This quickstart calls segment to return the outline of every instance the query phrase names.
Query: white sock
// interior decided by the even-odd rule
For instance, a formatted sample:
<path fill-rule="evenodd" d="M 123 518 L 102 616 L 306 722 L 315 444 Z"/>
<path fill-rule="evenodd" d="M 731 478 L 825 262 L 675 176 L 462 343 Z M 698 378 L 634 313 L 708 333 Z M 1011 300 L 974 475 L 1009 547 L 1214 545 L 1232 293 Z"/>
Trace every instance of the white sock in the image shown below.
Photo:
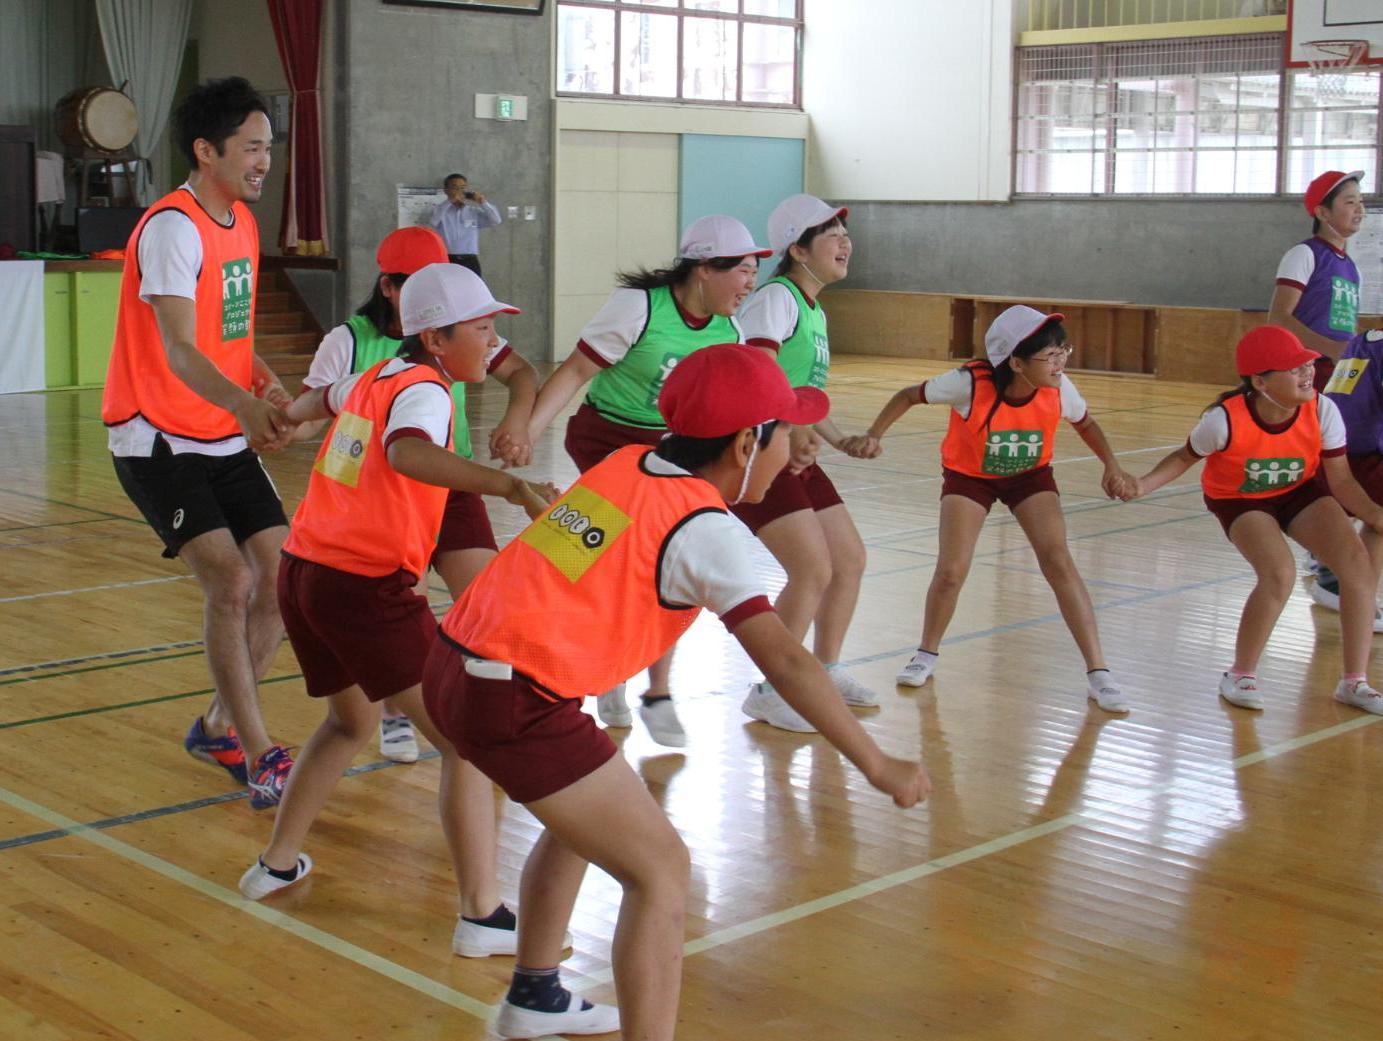
<path fill-rule="evenodd" d="M 934 665 L 939 658 L 939 654 L 919 648 L 915 653 L 912 660 L 920 664 Z"/>
<path fill-rule="evenodd" d="M 1092 691 L 1097 691 L 1105 687 L 1110 687 L 1114 686 L 1111 676 L 1110 670 L 1106 669 L 1100 669 L 1092 670 L 1087 673 L 1087 677 L 1089 686 Z"/>

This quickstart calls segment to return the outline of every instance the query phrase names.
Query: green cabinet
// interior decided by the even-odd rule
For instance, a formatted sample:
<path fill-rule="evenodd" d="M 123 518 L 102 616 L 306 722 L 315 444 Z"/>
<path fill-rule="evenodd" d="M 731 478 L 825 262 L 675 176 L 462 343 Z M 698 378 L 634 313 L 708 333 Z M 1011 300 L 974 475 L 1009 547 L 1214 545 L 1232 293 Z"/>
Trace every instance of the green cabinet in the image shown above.
<path fill-rule="evenodd" d="M 45 312 L 45 384 L 48 389 L 76 386 L 98 386 L 104 383 L 114 334 L 121 278 L 120 270 L 49 270 L 44 275 Z"/>

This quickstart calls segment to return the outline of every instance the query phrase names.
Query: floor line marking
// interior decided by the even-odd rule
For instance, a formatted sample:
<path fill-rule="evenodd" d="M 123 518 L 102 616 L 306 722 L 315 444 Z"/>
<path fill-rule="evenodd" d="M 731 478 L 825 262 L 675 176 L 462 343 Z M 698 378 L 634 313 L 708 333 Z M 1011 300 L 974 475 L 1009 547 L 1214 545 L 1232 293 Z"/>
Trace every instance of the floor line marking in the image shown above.
<path fill-rule="evenodd" d="M 1073 812 L 847 888 L 770 914 L 714 931 L 685 944 L 683 950 L 687 957 L 723 946 L 877 894 L 1083 824 L 1099 827 L 1109 809 L 1131 807 L 1168 793 L 1185 783 L 1185 778 L 1174 778 L 1122 796 L 1098 798 L 1097 806 Z M 1225 771 L 1228 777 L 1246 768 L 1382 721 L 1383 716 L 1366 715 L 1297 737 L 1231 760 Z M 613 973 L 607 969 L 566 982 L 575 992 L 613 981 Z"/>
<path fill-rule="evenodd" d="M 136 587 L 158 584 L 187 581 L 191 579 L 191 575 L 180 575 L 138 580 L 72 589 L 51 591 L 0 598 L 0 604 L 35 600 L 50 597 L 75 595 L 84 593 Z"/>
<path fill-rule="evenodd" d="M 86 664 L 94 661 L 129 658 L 142 655 L 197 648 L 203 645 L 203 640 L 196 640 L 163 644 L 117 651 L 111 651 L 65 659 L 60 659 L 9 667 L 0 669 L 0 677 L 33 672 L 41 672 Z"/>
<path fill-rule="evenodd" d="M 423 995 L 484 1021 L 490 1018 L 494 1008 L 480 1000 L 289 915 L 244 898 L 239 893 L 209 881 L 188 870 L 45 807 L 4 788 L 0 788 L 0 802 L 70 833 L 71 837 L 89 842 L 112 854 L 192 890 L 202 896 L 248 915 Z"/>

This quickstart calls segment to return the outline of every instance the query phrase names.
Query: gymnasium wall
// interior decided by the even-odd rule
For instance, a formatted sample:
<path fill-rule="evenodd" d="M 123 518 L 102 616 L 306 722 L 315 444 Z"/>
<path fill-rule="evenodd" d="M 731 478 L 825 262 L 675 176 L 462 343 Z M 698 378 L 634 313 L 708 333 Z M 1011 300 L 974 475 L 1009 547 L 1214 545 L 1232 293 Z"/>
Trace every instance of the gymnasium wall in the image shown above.
<path fill-rule="evenodd" d="M 507 214 L 503 225 L 480 232 L 480 255 L 486 281 L 497 297 L 523 309 L 524 315 L 503 320 L 500 331 L 525 355 L 542 358 L 551 339 L 550 305 L 552 164 L 551 40 L 553 3 L 541 17 L 435 7 L 385 5 L 376 0 L 344 0 L 334 5 L 338 19 L 335 50 L 324 57 L 325 75 L 334 76 L 337 104 L 332 117 L 344 131 L 326 165 L 340 204 L 334 250 L 347 265 L 340 305 L 349 309 L 366 296 L 377 271 L 373 260 L 378 241 L 396 225 L 396 185 L 439 185 L 447 172 L 462 172 Z M 476 93 L 526 95 L 528 120 L 506 122 L 475 118 Z M 508 219 L 507 205 L 536 206 L 536 220 Z"/>
<path fill-rule="evenodd" d="M 1019 200 L 1005 204 L 892 203 L 834 200 L 848 203 L 855 251 L 845 288 L 1071 298 L 1163 305 L 1267 309 L 1278 263 L 1287 247 L 1310 236 L 1310 222 L 1298 200 Z"/>
<path fill-rule="evenodd" d="M 977 201 L 1006 199 L 1009 193 L 1011 150 L 1013 0 L 871 0 L 867 3 L 842 3 L 838 0 L 805 0 L 803 54 L 803 105 L 811 120 L 807 190 L 830 199 Z"/>

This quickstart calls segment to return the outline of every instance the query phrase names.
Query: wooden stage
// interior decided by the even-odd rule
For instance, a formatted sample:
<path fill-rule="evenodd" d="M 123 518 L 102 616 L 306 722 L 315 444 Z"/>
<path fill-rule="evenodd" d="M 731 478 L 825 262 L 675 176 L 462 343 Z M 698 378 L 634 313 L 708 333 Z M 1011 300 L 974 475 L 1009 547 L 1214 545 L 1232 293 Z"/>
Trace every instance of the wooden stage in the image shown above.
<path fill-rule="evenodd" d="M 1214 693 L 1251 577 L 1200 501 L 1198 473 L 1133 505 L 1102 500 L 1097 465 L 1071 430 L 1061 433 L 1057 466 L 1074 554 L 1095 600 L 1107 654 L 1135 709 L 1124 719 L 1087 707 L 1081 662 L 1019 529 L 1000 507 L 988 523 L 934 682 L 916 692 L 891 683 L 916 643 L 936 543 L 938 450 L 946 409 L 914 409 L 871 463 L 824 455 L 869 546 L 869 567 L 846 658 L 883 696 L 865 724 L 891 753 L 924 757 L 936 789 L 926 806 L 899 812 L 821 741 L 749 723 L 738 707 L 753 672 L 715 619 L 703 617 L 683 644 L 673 679 L 691 742 L 683 755 L 654 745 L 637 723 L 623 748 L 687 840 L 694 861 L 679 1037 L 686 1041 L 947 1040 L 1376 1039 L 1383 1016 L 1383 726 L 1329 698 L 1339 670 L 1337 617 L 1294 595 L 1259 671 L 1269 706 L 1261 715 L 1227 707 Z M 169 562 L 117 485 L 106 451 L 97 390 L 0 397 L 5 453 L 0 511 L 0 1038 L 249 1041 L 253 1039 L 461 1041 L 485 1036 L 484 1017 L 503 993 L 512 961 L 451 956 L 455 889 L 435 811 L 436 759 L 399 767 L 364 753 L 308 840 L 317 868 L 307 883 L 259 906 L 240 899 L 235 882 L 265 842 L 271 825 L 218 770 L 189 759 L 180 740 L 208 698 L 198 588 L 178 561 Z M 1181 442 L 1218 388 L 1127 377 L 1075 376 L 1127 468 L 1140 473 Z M 855 356 L 838 357 L 831 382 L 838 425 L 857 433 L 896 387 L 942 371 L 946 362 Z M 608 948 L 620 890 L 593 870 L 578 903 L 565 979 L 600 1001 L 613 999 Z M 318 723 L 286 644 L 261 694 L 273 732 L 298 745 Z M 523 809 L 505 808 L 500 883 L 509 898 L 537 828 Z M 314 446 L 299 446 L 267 462 L 289 505 L 297 505 Z M 559 424 L 539 448 L 535 476 L 570 481 Z M 474 393 L 478 445 L 503 405 L 502 387 Z M 502 540 L 518 530 L 520 511 L 499 502 L 491 510 Z M 762 575 L 776 587 L 782 575 L 760 549 Z"/>

